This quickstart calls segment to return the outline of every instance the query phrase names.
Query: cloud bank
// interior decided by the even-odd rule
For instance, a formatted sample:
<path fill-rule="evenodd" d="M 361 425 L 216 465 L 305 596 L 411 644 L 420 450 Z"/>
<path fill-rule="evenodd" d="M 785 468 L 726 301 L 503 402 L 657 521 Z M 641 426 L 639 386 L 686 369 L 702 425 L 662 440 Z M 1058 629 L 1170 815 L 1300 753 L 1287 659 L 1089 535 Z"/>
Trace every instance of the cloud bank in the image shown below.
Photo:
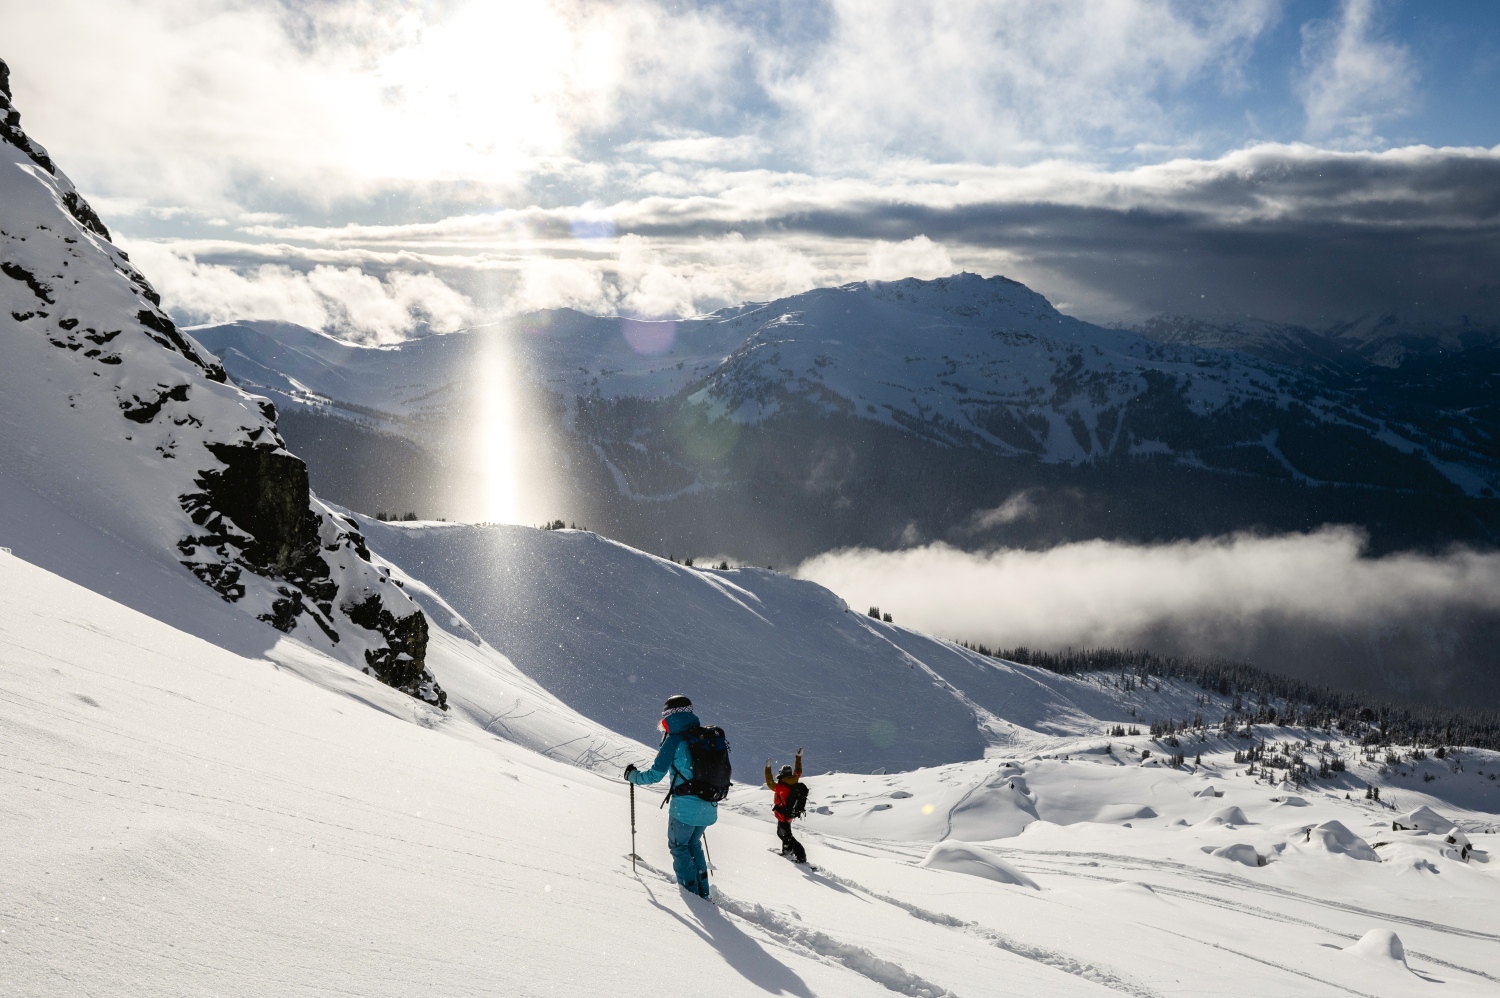
<path fill-rule="evenodd" d="M 471 301 L 431 273 L 392 272 L 383 280 L 358 268 L 318 264 L 304 271 L 271 262 L 239 269 L 204 262 L 156 244 L 129 241 L 125 244 L 178 318 L 188 324 L 254 319 L 281 320 L 331 332 L 353 342 L 377 344 L 398 342 L 417 332 L 452 332 L 470 321 L 474 312 Z"/>
<path fill-rule="evenodd" d="M 1308 534 L 1265 536 L 1241 535 L 1154 546 L 1092 540 L 1039 551 L 1011 550 L 969 553 L 941 544 L 890 552 L 858 549 L 823 554 L 800 565 L 795 574 L 829 587 L 859 611 L 876 604 L 903 623 L 935 634 L 1000 647 L 1134 647 L 1174 653 L 1230 657 L 1323 681 L 1448 697 L 1479 692 L 1500 697 L 1493 640 L 1500 624 L 1500 554 L 1458 550 L 1440 555 L 1407 553 L 1375 558 L 1362 557 L 1363 537 L 1352 528 L 1330 527 Z"/>
<path fill-rule="evenodd" d="M 1208 160 L 1179 160 L 1120 171 L 1057 162 L 1018 167 L 908 165 L 879 179 L 781 178 L 753 172 L 715 174 L 713 194 L 627 198 L 608 205 L 537 207 L 464 214 L 424 223 L 322 226 L 259 222 L 241 227 L 249 242 L 192 240 L 175 243 L 206 262 L 239 265 L 235 255 L 273 251 L 290 265 L 306 267 L 339 259 L 495 275 L 501 289 L 492 305 L 504 311 L 564 306 L 684 316 L 741 300 L 760 300 L 847 281 L 947 274 L 960 269 L 1008 276 L 1041 291 L 1071 314 L 1096 321 L 1137 318 L 1163 312 L 1263 318 L 1320 328 L 1360 316 L 1395 311 L 1440 322 L 1500 322 L 1500 149 L 1403 149 L 1349 153 L 1303 145 L 1260 145 Z"/>
<path fill-rule="evenodd" d="M 394 271 L 434 276 L 474 304 L 477 318 L 556 305 L 648 315 L 682 315 L 852 280 L 970 271 L 1022 280 L 1083 319 L 1132 321 L 1163 312 L 1265 318 L 1320 327 L 1374 313 L 1436 310 L 1442 322 L 1500 322 L 1500 147 L 1390 146 L 1382 132 L 1411 125 L 1424 102 L 1431 52 L 1394 35 L 1388 3 L 1346 0 L 1300 25 L 1284 24 L 1296 11 L 1275 0 L 1007 0 L 825 0 L 802 4 L 446 0 L 428 4 L 263 0 L 0 1 L 14 88 L 32 134 L 51 148 L 116 230 L 191 262 L 167 300 L 182 316 L 220 315 L 282 280 L 300 316 L 323 310 L 350 328 L 398 330 L 398 320 L 351 317 L 367 307 L 263 266 L 269 262 L 304 276 L 331 266 L 389 285 Z M 1478 62 L 1463 89 L 1484 89 Z"/>

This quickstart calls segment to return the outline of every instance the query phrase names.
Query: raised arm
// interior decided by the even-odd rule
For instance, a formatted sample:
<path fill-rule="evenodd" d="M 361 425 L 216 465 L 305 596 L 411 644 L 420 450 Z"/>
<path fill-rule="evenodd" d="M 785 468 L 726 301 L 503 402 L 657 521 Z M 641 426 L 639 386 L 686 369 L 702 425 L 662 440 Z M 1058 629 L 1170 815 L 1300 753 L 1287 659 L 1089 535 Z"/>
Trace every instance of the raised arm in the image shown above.
<path fill-rule="evenodd" d="M 802 774 L 802 755 L 803 749 L 799 747 L 796 754 L 794 764 L 794 776 L 799 779 Z"/>
<path fill-rule="evenodd" d="M 775 783 L 772 774 L 772 760 L 767 758 L 764 773 L 764 778 L 767 789 L 775 791 Z"/>

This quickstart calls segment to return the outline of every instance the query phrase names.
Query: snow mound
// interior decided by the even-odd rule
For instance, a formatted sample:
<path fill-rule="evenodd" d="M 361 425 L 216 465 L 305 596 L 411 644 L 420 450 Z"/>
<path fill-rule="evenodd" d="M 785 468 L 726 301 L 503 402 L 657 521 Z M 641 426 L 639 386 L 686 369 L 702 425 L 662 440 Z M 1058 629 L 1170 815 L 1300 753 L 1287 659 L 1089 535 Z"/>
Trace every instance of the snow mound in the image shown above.
<path fill-rule="evenodd" d="M 1003 771 L 988 781 L 954 809 L 951 814 L 949 833 L 964 839 L 982 841 L 1016 836 L 1038 819 L 1035 796 L 1028 792 L 1024 780 Z"/>
<path fill-rule="evenodd" d="M 1288 795 L 1276 804 L 1279 807 L 1304 807 L 1309 806 L 1307 801 L 1302 797 Z"/>
<path fill-rule="evenodd" d="M 953 840 L 936 843 L 920 863 L 921 867 L 971 875 L 1001 883 L 1041 889 L 1036 882 L 1007 863 L 979 848 L 966 842 Z"/>
<path fill-rule="evenodd" d="M 1100 808 L 1093 820 L 1106 823 L 1129 820 L 1154 818 L 1158 816 L 1156 811 L 1148 806 L 1125 803 L 1107 805 Z"/>
<path fill-rule="evenodd" d="M 1146 883 L 1137 881 L 1126 881 L 1111 885 L 1108 889 L 1112 893 L 1136 897 L 1156 899 L 1158 895 L 1153 887 Z"/>
<path fill-rule="evenodd" d="M 1442 816 L 1427 805 L 1422 805 L 1393 819 L 1393 830 L 1404 830 L 1413 829 L 1435 834 L 1443 835 L 1456 828 L 1454 822 Z"/>
<path fill-rule="evenodd" d="M 1347 855 L 1353 859 L 1380 862 L 1380 857 L 1368 843 L 1337 820 L 1329 820 L 1308 829 L 1306 841 L 1328 852 Z"/>
<path fill-rule="evenodd" d="M 1209 854 L 1214 857 L 1228 860 L 1252 867 L 1266 866 L 1266 861 L 1251 844 L 1237 843 L 1215 849 Z"/>
<path fill-rule="evenodd" d="M 1250 823 L 1244 812 L 1240 807 L 1231 805 L 1220 808 L 1198 823 L 1201 826 L 1224 825 L 1242 825 Z"/>
<path fill-rule="evenodd" d="M 1392 820 L 1392 831 L 1415 831 L 1434 835 L 1442 838 L 1444 842 L 1457 850 L 1457 858 L 1467 862 L 1473 847 L 1466 834 L 1457 827 L 1455 823 L 1436 812 L 1425 804 Z"/>
<path fill-rule="evenodd" d="M 1218 790 L 1211 784 L 1193 795 L 1199 798 L 1217 798 L 1223 796 L 1223 791 Z"/>
<path fill-rule="evenodd" d="M 1404 947 L 1398 935 L 1390 929 L 1372 929 L 1366 933 L 1354 944 L 1346 948 L 1344 952 L 1378 964 L 1391 965 L 1398 964 L 1404 969 L 1410 969 L 1406 963 Z"/>

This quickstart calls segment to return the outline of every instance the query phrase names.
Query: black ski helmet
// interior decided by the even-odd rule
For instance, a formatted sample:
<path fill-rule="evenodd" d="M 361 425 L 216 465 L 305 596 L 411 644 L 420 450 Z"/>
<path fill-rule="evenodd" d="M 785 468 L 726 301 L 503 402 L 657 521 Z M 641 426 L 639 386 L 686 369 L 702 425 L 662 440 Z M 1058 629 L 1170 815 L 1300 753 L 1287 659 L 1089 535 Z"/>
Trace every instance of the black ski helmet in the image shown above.
<path fill-rule="evenodd" d="M 664 716 L 668 713 L 684 709 L 691 709 L 692 703 L 688 697 L 681 695 L 675 695 L 668 698 L 664 704 L 663 713 Z"/>

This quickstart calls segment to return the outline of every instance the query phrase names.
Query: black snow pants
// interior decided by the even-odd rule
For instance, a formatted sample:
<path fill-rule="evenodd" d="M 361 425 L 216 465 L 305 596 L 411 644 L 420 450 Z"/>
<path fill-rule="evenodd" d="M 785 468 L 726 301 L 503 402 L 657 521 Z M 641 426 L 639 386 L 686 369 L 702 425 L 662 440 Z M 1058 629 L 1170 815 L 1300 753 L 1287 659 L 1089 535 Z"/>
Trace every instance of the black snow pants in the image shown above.
<path fill-rule="evenodd" d="M 791 823 L 787 821 L 777 821 L 777 835 L 782 843 L 782 854 L 792 853 L 797 862 L 806 863 L 806 855 L 804 847 L 794 836 L 792 832 Z"/>

